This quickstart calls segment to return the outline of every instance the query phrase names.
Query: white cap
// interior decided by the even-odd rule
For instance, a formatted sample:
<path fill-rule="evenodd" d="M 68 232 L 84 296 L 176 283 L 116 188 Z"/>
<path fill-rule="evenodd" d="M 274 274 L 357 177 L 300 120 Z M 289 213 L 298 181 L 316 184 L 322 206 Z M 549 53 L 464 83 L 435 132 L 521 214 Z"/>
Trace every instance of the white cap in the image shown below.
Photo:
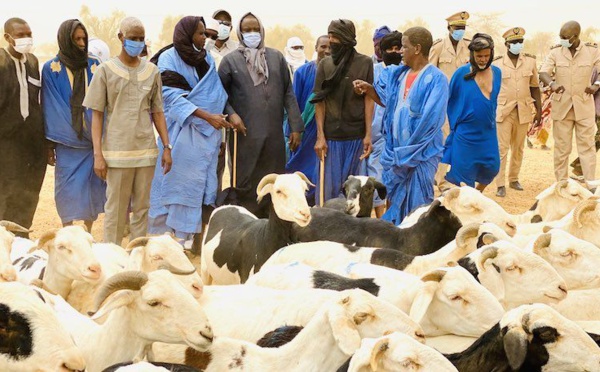
<path fill-rule="evenodd" d="M 218 32 L 219 30 L 219 21 L 216 20 L 211 18 L 206 21 L 206 29 L 214 30 L 214 31 Z"/>
<path fill-rule="evenodd" d="M 89 54 L 98 58 L 102 63 L 110 59 L 110 50 L 108 45 L 103 41 L 97 38 L 93 37 L 89 39 L 88 46 L 88 50 Z"/>
<path fill-rule="evenodd" d="M 304 46 L 303 42 L 302 41 L 299 37 L 292 37 L 288 39 L 287 43 L 287 47 L 290 48 L 298 46 Z"/>

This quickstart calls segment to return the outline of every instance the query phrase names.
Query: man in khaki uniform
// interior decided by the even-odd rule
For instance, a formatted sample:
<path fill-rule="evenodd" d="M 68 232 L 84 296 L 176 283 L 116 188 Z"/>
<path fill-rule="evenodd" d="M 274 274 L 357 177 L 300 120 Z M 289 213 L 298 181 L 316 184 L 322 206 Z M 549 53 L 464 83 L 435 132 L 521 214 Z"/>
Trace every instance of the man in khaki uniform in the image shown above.
<path fill-rule="evenodd" d="M 448 25 L 447 27 L 449 32 L 448 36 L 442 39 L 438 39 L 434 41 L 429 55 L 429 62 L 440 69 L 450 81 L 456 69 L 468 63 L 470 58 L 470 52 L 468 48 L 470 40 L 463 37 L 469 17 L 469 12 L 463 11 L 455 14 L 447 18 Z M 440 163 L 435 178 L 439 189 L 442 191 L 452 186 L 444 179 L 448 169 L 448 164 Z M 449 124 L 447 119 L 442 128 L 444 138 L 444 142 L 450 131 Z"/>
<path fill-rule="evenodd" d="M 510 29 L 503 34 L 507 51 L 503 56 L 498 56 L 493 63 L 502 70 L 502 86 L 498 97 L 497 116 L 497 133 L 498 137 L 501 163 L 500 170 L 496 179 L 497 189 L 496 197 L 506 197 L 505 174 L 508 151 L 510 147 L 511 157 L 509 175 L 509 187 L 522 192 L 523 188 L 519 182 L 519 174 L 523 157 L 524 144 L 529 126 L 532 120 L 531 109 L 531 104 L 535 102 L 536 114 L 536 120 L 540 121 L 542 109 L 537 67 L 535 57 L 529 54 L 521 52 L 523 47 L 525 31 L 521 26 Z"/>
<path fill-rule="evenodd" d="M 578 152 L 585 182 L 594 180 L 596 167 L 595 138 L 596 133 L 594 95 L 600 87 L 600 80 L 589 86 L 593 67 L 600 68 L 600 51 L 596 44 L 582 43 L 579 37 L 581 28 L 578 22 L 570 21 L 563 25 L 560 31 L 560 44 L 552 48 L 540 71 L 540 79 L 552 89 L 552 118 L 554 122 L 553 135 L 555 143 L 554 156 L 554 162 L 555 176 L 557 180 L 563 180 L 568 178 L 568 159 L 572 149 L 572 135 L 575 130 Z M 551 72 L 555 72 L 555 82 L 551 77 Z"/>

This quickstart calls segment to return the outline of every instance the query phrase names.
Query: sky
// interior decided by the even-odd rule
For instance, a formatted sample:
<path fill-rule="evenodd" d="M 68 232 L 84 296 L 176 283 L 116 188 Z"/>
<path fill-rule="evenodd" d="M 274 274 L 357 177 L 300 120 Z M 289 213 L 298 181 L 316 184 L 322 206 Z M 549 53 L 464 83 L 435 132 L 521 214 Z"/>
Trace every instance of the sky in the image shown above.
<path fill-rule="evenodd" d="M 521 26 L 529 33 L 540 31 L 551 31 L 557 34 L 561 24 L 571 19 L 579 21 L 584 29 L 598 23 L 598 1 L 584 0 L 572 0 L 567 2 L 554 0 L 505 0 L 499 1 L 475 0 L 463 0 L 456 2 L 444 0 L 396 1 L 383 0 L 373 1 L 345 0 L 341 1 L 313 0 L 288 1 L 282 0 L 259 0 L 247 1 L 217 0 L 210 3 L 206 1 L 160 0 L 131 1 L 119 0 L 38 0 L 18 1 L 0 0 L 2 3 L 0 23 L 13 16 L 24 18 L 31 26 L 36 44 L 55 42 L 57 28 L 64 20 L 78 17 L 81 6 L 85 4 L 97 15 L 102 16 L 110 14 L 112 10 L 118 9 L 141 19 L 145 23 L 148 40 L 157 40 L 163 18 L 167 15 L 199 15 L 209 18 L 215 9 L 227 9 L 232 15 L 235 21 L 247 11 L 251 11 L 261 19 L 267 28 L 279 24 L 290 26 L 296 24 L 303 24 L 310 28 L 314 37 L 325 33 L 330 20 L 338 18 L 347 18 L 357 21 L 368 19 L 374 21 L 378 25 L 388 24 L 393 29 L 410 19 L 421 17 L 428 23 L 434 38 L 443 36 L 446 32 L 445 18 L 459 11 L 466 10 L 472 14 L 480 12 L 502 12 L 501 20 L 508 27 Z"/>

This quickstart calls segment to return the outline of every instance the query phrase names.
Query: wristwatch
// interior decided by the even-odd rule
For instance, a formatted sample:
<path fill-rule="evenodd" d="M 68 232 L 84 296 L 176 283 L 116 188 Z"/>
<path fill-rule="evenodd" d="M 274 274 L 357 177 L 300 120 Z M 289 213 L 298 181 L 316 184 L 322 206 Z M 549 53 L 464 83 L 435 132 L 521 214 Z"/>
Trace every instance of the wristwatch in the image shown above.
<path fill-rule="evenodd" d="M 593 85 L 600 86 L 600 81 L 598 80 L 594 82 Z"/>
<path fill-rule="evenodd" d="M 173 148 L 172 144 L 168 143 L 169 144 L 163 144 L 163 148 L 166 149 L 172 150 Z"/>

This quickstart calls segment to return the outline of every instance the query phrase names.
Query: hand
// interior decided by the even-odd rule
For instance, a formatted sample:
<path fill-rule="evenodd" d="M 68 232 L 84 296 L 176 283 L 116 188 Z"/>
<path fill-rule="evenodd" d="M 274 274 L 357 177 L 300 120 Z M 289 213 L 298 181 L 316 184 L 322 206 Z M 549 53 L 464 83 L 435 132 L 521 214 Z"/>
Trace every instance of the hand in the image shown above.
<path fill-rule="evenodd" d="M 538 111 L 537 109 L 534 119 L 534 121 L 539 125 L 541 122 L 542 112 L 541 107 Z"/>
<path fill-rule="evenodd" d="M 47 164 L 51 166 L 55 166 L 56 164 L 56 156 L 55 149 L 53 148 L 48 148 L 47 160 Z"/>
<path fill-rule="evenodd" d="M 556 84 L 558 83 L 552 82 L 550 85 L 550 90 L 551 88 L 552 92 L 559 93 L 563 93 L 565 90 L 565 88 L 561 85 Z"/>
<path fill-rule="evenodd" d="M 161 163 L 163 170 L 163 174 L 166 174 L 171 170 L 172 164 L 171 150 L 167 148 L 166 147 L 163 151 L 162 160 L 161 158 Z"/>
<path fill-rule="evenodd" d="M 226 120 L 228 115 L 218 114 L 210 114 L 206 120 L 214 129 L 219 130 L 222 128 L 230 128 L 231 126 L 227 120 Z"/>
<path fill-rule="evenodd" d="M 325 138 L 319 138 L 318 136 L 314 149 L 318 157 L 322 162 L 327 155 L 327 153 L 328 147 Z"/>
<path fill-rule="evenodd" d="M 359 95 L 364 95 L 368 90 L 372 88 L 372 85 L 362 80 L 354 80 L 353 83 L 354 92 Z"/>
<path fill-rule="evenodd" d="M 585 93 L 593 95 L 597 92 L 600 87 L 600 86 L 594 84 L 588 87 L 586 87 L 585 92 Z"/>
<path fill-rule="evenodd" d="M 301 133 L 299 132 L 292 132 L 290 135 L 288 145 L 289 143 L 289 147 L 292 152 L 295 152 L 299 146 L 301 142 Z"/>
<path fill-rule="evenodd" d="M 371 154 L 372 150 L 372 146 L 371 137 L 369 136 L 365 136 L 365 137 L 363 140 L 363 153 L 360 157 L 360 160 L 362 160 L 366 158 Z"/>
<path fill-rule="evenodd" d="M 94 172 L 97 176 L 103 180 L 106 180 L 107 172 L 107 165 L 104 157 L 103 154 L 99 154 L 94 157 Z"/>
<path fill-rule="evenodd" d="M 247 132 L 247 130 L 241 118 L 238 114 L 233 114 L 229 116 L 229 121 L 234 130 L 239 131 L 245 136 Z"/>

